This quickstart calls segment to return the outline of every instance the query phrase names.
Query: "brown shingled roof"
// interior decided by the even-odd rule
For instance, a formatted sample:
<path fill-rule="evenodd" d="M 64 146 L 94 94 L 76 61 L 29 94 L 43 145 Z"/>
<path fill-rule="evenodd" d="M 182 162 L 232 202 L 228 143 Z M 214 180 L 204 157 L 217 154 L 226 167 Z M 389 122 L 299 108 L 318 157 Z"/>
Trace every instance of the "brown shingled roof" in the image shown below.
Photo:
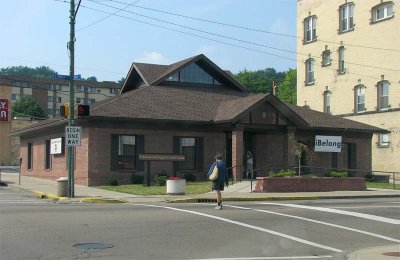
<path fill-rule="evenodd" d="M 337 116 L 335 116 L 321 112 L 316 111 L 311 109 L 290 104 L 286 104 L 290 109 L 304 119 L 307 123 L 309 127 L 320 128 L 336 128 L 334 129 L 340 128 L 350 130 L 363 130 L 373 132 L 387 132 L 386 130 L 376 127 L 355 121 L 347 119 Z"/>
<path fill-rule="evenodd" d="M 214 121 L 218 109 L 222 102 L 236 100 L 241 103 L 241 98 L 246 97 L 246 93 L 223 88 L 216 89 L 209 87 L 190 87 L 168 86 L 147 86 L 143 85 L 136 89 L 125 93 L 120 96 L 101 101 L 93 104 L 90 112 L 91 116 L 112 117 L 161 120 L 206 121 Z"/>

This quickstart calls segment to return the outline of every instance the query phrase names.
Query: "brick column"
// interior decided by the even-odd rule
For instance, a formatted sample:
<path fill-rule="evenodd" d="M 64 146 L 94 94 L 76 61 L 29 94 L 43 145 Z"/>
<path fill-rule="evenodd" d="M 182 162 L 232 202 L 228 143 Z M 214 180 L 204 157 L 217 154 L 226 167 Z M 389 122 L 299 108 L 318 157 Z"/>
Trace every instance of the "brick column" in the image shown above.
<path fill-rule="evenodd" d="M 294 153 L 294 144 L 296 140 L 295 137 L 296 127 L 292 126 L 287 126 L 284 141 L 283 160 L 284 168 L 288 169 L 291 165 L 292 166 L 296 165 L 296 159 Z"/>
<path fill-rule="evenodd" d="M 243 161 L 243 133 L 244 127 L 241 125 L 237 125 L 235 129 L 232 132 L 232 167 L 234 167 L 232 170 L 232 178 L 235 180 L 240 179 L 240 177 L 242 173 L 243 165 L 242 167 Z"/>

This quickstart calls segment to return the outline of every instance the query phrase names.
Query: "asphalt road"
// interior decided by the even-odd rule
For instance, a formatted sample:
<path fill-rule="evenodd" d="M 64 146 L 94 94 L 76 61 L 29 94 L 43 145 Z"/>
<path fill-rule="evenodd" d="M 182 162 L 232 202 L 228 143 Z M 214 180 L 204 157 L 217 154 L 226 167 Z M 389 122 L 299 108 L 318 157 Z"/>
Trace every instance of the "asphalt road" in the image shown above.
<path fill-rule="evenodd" d="M 345 255 L 357 249 L 385 245 L 400 244 L 400 202 L 398 198 L 341 200 L 293 201 L 265 202 L 225 203 L 223 210 L 214 210 L 214 204 L 158 204 L 150 205 L 128 204 L 90 204 L 53 202 L 34 198 L 32 194 L 9 188 L 0 188 L 0 259 L 189 259 L 320 259 L 345 259 Z M 89 249 L 98 246 L 110 247 L 103 249 Z"/>

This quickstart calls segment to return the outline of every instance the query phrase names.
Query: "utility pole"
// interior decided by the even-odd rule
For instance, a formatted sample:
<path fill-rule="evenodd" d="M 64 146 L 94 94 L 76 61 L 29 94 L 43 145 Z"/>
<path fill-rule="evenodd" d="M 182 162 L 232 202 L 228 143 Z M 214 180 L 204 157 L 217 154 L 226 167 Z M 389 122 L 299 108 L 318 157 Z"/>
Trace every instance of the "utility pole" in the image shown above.
<path fill-rule="evenodd" d="M 74 97 L 75 93 L 74 82 L 74 53 L 75 31 L 75 20 L 81 1 L 79 0 L 78 6 L 75 12 L 75 0 L 70 0 L 70 40 L 68 44 L 68 48 L 70 52 L 70 63 L 69 86 L 69 126 L 75 126 L 74 113 Z M 75 167 L 74 158 L 75 160 L 74 151 L 75 147 L 68 146 L 68 164 L 67 162 L 68 168 L 68 196 L 72 199 L 74 196 L 74 165 Z"/>

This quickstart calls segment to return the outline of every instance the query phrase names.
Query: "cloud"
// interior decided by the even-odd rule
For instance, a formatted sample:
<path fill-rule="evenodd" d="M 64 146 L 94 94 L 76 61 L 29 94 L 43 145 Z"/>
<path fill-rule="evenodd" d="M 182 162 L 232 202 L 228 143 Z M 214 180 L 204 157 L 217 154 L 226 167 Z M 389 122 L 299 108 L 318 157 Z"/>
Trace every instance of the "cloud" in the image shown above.
<path fill-rule="evenodd" d="M 153 51 L 154 52 L 144 52 L 140 57 L 133 59 L 137 62 L 147 63 L 156 64 L 169 64 L 171 63 L 169 59 L 161 54 L 161 53 Z"/>

